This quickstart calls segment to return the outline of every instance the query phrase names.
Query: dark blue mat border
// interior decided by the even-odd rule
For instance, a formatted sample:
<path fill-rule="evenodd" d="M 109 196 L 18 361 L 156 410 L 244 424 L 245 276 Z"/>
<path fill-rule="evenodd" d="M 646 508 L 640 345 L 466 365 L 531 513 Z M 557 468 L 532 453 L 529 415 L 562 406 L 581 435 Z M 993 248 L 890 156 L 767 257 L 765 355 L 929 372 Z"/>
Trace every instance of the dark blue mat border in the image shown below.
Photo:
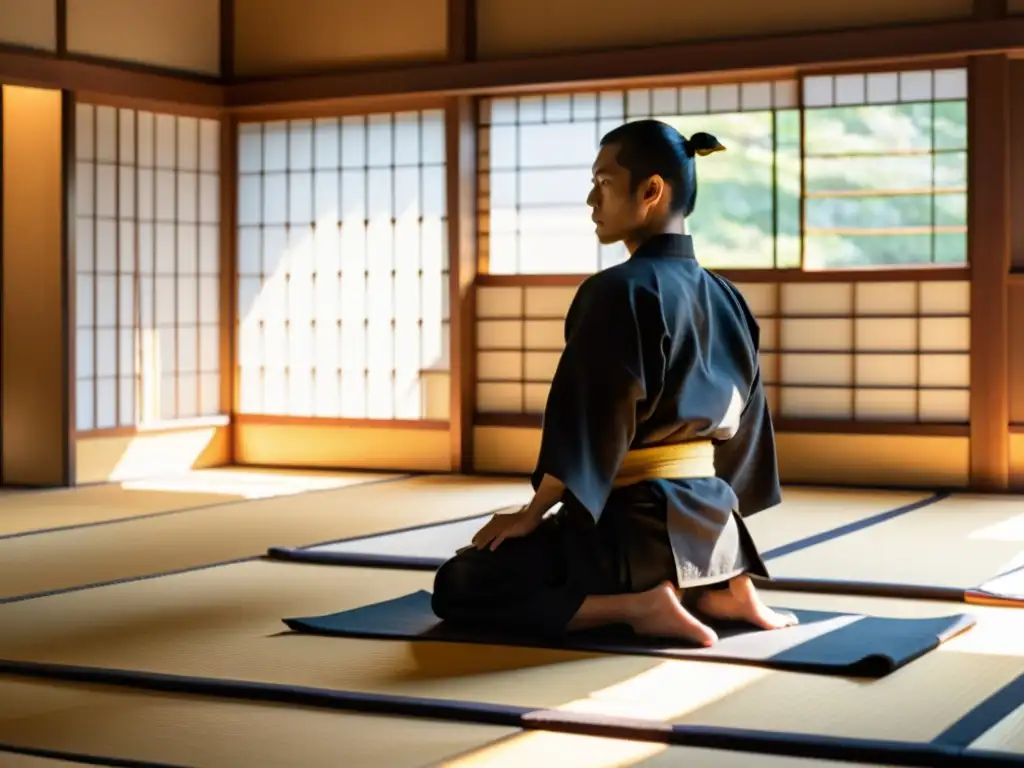
<path fill-rule="evenodd" d="M 171 516 L 217 508 L 234 504 L 278 498 L 291 498 L 297 496 L 317 494 L 389 483 L 409 479 L 417 476 L 407 473 L 394 476 L 387 476 L 339 487 L 306 490 L 295 494 L 289 494 L 278 497 L 265 497 L 261 499 L 231 499 L 177 509 L 145 513 L 131 516 L 37 529 L 7 534 L 0 534 L 0 541 L 22 538 L 44 534 L 55 533 L 101 527 L 137 521 Z M 365 474 L 373 474 L 369 471 Z"/>
<path fill-rule="evenodd" d="M 493 511 L 438 523 L 425 524 L 376 534 L 322 542 L 302 547 L 270 547 L 265 554 L 266 559 L 309 564 L 426 571 L 435 570 L 440 564 L 436 558 L 352 553 L 341 554 L 317 552 L 317 548 L 335 544 L 372 541 L 387 536 L 400 535 L 443 525 L 489 518 Z M 953 602 L 966 602 L 970 588 L 940 587 L 927 585 L 828 579 L 779 577 L 769 580 L 757 579 L 758 586 L 768 590 L 886 597 Z M 911 503 L 768 550 L 762 556 L 767 562 L 883 523 L 919 510 L 950 497 L 951 492 L 941 491 Z"/>
<path fill-rule="evenodd" d="M 100 588 L 160 578 L 194 572 L 225 566 L 258 561 L 268 559 L 264 553 L 237 558 L 153 573 L 130 576 L 116 579 L 101 581 L 6 597 L 0 597 L 0 606 L 31 600 Z M 315 490 L 307 493 L 321 493 L 344 490 L 399 481 L 419 476 L 407 474 L 400 476 L 383 478 L 340 488 Z M 144 517 L 157 517 L 183 513 L 205 508 L 195 508 L 156 513 Z M 124 520 L 116 520 L 84 524 L 76 527 L 83 528 L 124 522 Z M 66 527 L 52 530 L 57 531 L 70 530 Z M 22 536 L 18 534 L 10 538 Z M 306 545 L 312 547 L 317 544 Z M 136 520 L 141 518 L 130 518 Z"/>
<path fill-rule="evenodd" d="M 77 764 L 107 766 L 114 768 L 184 768 L 186 767 L 171 764 L 112 757 L 65 751 L 21 746 L 7 743 L 0 743 L 0 753 L 16 754 L 31 757 L 56 760 Z"/>
<path fill-rule="evenodd" d="M 27 662 L 0 661 L 0 675 L 89 683 L 125 688 L 255 702 L 272 702 L 323 709 L 493 725 L 524 729 L 635 740 L 726 751 L 862 763 L 937 768 L 968 766 L 980 768 L 1021 765 L 1020 756 L 988 751 L 969 751 L 957 745 L 839 737 L 706 726 L 665 724 L 655 721 L 472 702 L 356 692 L 274 684 Z"/>

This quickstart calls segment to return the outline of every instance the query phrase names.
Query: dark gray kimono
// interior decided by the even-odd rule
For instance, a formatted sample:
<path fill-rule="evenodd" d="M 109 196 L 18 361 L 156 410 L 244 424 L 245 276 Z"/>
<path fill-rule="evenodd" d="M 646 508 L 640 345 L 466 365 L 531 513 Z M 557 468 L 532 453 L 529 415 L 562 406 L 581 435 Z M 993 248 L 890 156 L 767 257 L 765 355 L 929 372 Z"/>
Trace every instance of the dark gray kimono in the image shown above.
<path fill-rule="evenodd" d="M 565 348 L 555 374 L 545 410 L 540 454 L 532 480 L 535 488 L 546 473 L 566 484 L 566 505 L 581 506 L 598 522 L 607 509 L 630 503 L 612 484 L 625 453 L 632 448 L 704 439 L 714 440 L 717 478 L 644 481 L 663 510 L 680 588 L 718 582 L 742 571 L 768 575 L 742 520 L 781 502 L 773 426 L 762 385 L 758 357 L 759 325 L 739 291 L 729 281 L 703 269 L 695 260 L 691 236 L 658 235 L 644 243 L 628 261 L 593 275 L 582 284 L 570 308 L 565 325 Z"/>

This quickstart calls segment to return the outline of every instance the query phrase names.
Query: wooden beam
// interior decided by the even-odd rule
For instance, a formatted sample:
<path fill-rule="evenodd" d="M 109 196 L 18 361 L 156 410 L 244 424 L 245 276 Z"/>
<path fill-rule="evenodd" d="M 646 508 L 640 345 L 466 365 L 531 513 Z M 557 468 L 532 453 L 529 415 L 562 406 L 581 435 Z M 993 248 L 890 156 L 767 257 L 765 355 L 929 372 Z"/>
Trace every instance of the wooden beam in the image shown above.
<path fill-rule="evenodd" d="M 235 0 L 220 0 L 220 74 L 222 83 L 229 83 L 234 79 L 235 69 Z"/>
<path fill-rule="evenodd" d="M 973 5 L 973 18 L 983 20 L 1001 19 L 1007 16 L 1007 0 L 974 0 Z"/>
<path fill-rule="evenodd" d="M 455 97 L 446 106 L 445 122 L 446 130 L 448 237 L 449 249 L 450 361 L 450 399 L 449 420 L 452 472 L 471 473 L 473 466 L 473 422 L 476 406 L 475 390 L 476 372 L 475 328 L 476 228 L 476 153 L 477 120 L 476 100 L 471 97 Z"/>
<path fill-rule="evenodd" d="M 85 91 L 138 99 L 154 103 L 173 103 L 220 108 L 225 104 L 224 89 L 217 78 L 166 72 L 154 68 L 75 57 L 59 57 L 53 54 L 0 46 L 0 81 L 8 84 L 67 90 L 77 92 Z"/>
<path fill-rule="evenodd" d="M 1009 459 L 1008 304 L 1010 258 L 1010 151 L 1009 60 L 1000 54 L 974 57 L 969 63 L 968 134 L 968 184 L 971 191 L 968 200 L 968 250 L 971 267 L 971 357 L 970 378 L 971 486 L 979 490 L 1005 490 L 1008 486 Z"/>
<path fill-rule="evenodd" d="M 56 54 L 59 58 L 67 55 L 67 0 L 56 0 L 55 5 L 55 28 Z"/>
<path fill-rule="evenodd" d="M 476 61 L 477 55 L 477 0 L 448 0 L 447 6 L 448 22 L 448 61 L 452 63 L 460 63 Z"/>
<path fill-rule="evenodd" d="M 687 75 L 693 77 L 721 76 L 745 72 L 873 62 L 897 62 L 919 58 L 996 53 L 1024 49 L 1024 16 L 990 20 L 956 20 L 908 25 L 709 41 L 621 50 L 552 55 L 522 59 L 464 63 L 422 64 L 382 69 L 254 79 L 236 83 L 227 91 L 227 106 L 238 109 L 259 105 L 360 97 L 387 97 L 399 94 L 468 95 L 518 90 L 621 86 L 625 82 Z"/>

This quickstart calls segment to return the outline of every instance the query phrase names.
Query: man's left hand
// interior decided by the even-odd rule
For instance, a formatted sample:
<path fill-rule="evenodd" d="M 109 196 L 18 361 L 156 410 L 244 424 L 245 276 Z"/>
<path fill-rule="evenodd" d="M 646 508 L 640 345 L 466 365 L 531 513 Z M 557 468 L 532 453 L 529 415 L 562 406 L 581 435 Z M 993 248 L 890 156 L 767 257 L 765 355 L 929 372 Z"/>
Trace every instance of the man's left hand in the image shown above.
<path fill-rule="evenodd" d="M 544 515 L 533 512 L 528 505 L 515 513 L 495 514 L 487 524 L 473 537 L 472 544 L 478 549 L 490 548 L 493 552 L 505 539 L 523 537 L 533 532 L 539 525 Z"/>

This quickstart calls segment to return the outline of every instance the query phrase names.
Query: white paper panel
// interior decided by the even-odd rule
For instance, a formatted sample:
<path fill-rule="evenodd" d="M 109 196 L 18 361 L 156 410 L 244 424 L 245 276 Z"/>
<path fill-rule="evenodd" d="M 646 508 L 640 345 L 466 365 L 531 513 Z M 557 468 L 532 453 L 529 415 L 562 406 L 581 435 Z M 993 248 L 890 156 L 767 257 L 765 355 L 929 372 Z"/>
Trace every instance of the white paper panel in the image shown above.
<path fill-rule="evenodd" d="M 517 413 L 522 412 L 523 402 L 523 385 L 514 383 L 495 383 L 479 382 L 476 389 L 477 399 L 477 408 L 478 412 Z"/>
<path fill-rule="evenodd" d="M 523 348 L 523 322 L 514 320 L 486 320 L 477 322 L 477 346 L 479 350 L 496 349 L 512 349 Z"/>
<path fill-rule="evenodd" d="M 856 323 L 856 349 L 862 351 L 915 352 L 918 347 L 918 320 L 910 318 L 857 318 Z"/>
<path fill-rule="evenodd" d="M 920 421 L 932 422 L 964 423 L 969 421 L 969 414 L 970 392 L 966 390 L 921 390 L 920 395 Z"/>
<path fill-rule="evenodd" d="M 550 382 L 553 378 L 561 355 L 556 352 L 527 352 L 524 361 L 524 377 L 527 381 L 536 382 Z"/>
<path fill-rule="evenodd" d="M 913 389 L 857 389 L 856 394 L 856 411 L 855 418 L 859 420 L 873 421 L 913 422 L 917 416 L 917 391 Z"/>
<path fill-rule="evenodd" d="M 521 352 L 510 351 L 508 352 L 479 352 L 477 356 L 477 375 L 479 380 L 518 381 L 523 378 L 523 356 Z"/>
<path fill-rule="evenodd" d="M 783 416 L 787 418 L 826 419 L 852 419 L 852 390 L 840 388 L 787 387 L 783 385 L 780 392 L 781 410 Z"/>
<path fill-rule="evenodd" d="M 517 287 L 481 287 L 476 290 L 476 312 L 478 318 L 504 318 L 521 317 L 523 313 L 523 297 L 524 289 Z"/>
<path fill-rule="evenodd" d="M 926 315 L 953 314 L 969 315 L 970 309 L 970 283 L 965 281 L 948 282 L 944 281 L 922 282 L 920 286 L 921 298 L 921 314 Z"/>
<path fill-rule="evenodd" d="M 743 295 L 745 300 L 756 317 L 772 316 L 778 313 L 777 299 L 780 287 L 770 283 L 737 283 L 736 286 Z"/>
<path fill-rule="evenodd" d="M 781 385 L 852 385 L 853 367 L 852 354 L 782 354 L 781 359 Z"/>
<path fill-rule="evenodd" d="M 219 121 L 78 105 L 76 229 L 78 381 L 76 410 L 79 429 L 109 428 L 214 414 L 220 411 L 219 372 L 219 177 Z M 97 166 L 80 162 L 95 157 L 100 161 Z M 197 278 L 201 265 L 211 277 Z M 201 179 L 196 173 L 201 166 L 206 173 Z"/>
<path fill-rule="evenodd" d="M 568 312 L 572 300 L 577 290 L 575 287 L 528 287 L 526 291 L 525 304 L 526 316 L 530 318 L 564 318 Z"/>
<path fill-rule="evenodd" d="M 908 282 L 904 283 L 880 283 L 873 282 L 856 284 L 856 314 L 861 315 L 915 316 L 917 312 L 917 284 Z"/>
<path fill-rule="evenodd" d="M 853 285 L 844 283 L 791 283 L 782 286 L 781 304 L 783 313 L 787 316 L 850 315 L 853 311 Z"/>
<path fill-rule="evenodd" d="M 920 385 L 927 387 L 956 388 L 970 388 L 970 358 L 969 354 L 951 355 L 931 355 L 925 354 L 920 356 Z"/>
<path fill-rule="evenodd" d="M 531 350 L 560 350 L 564 348 L 564 321 L 554 320 L 528 320 L 525 324 L 525 348 Z"/>
<path fill-rule="evenodd" d="M 855 371 L 857 386 L 916 387 L 918 382 L 918 357 L 914 354 L 856 354 Z"/>
<path fill-rule="evenodd" d="M 966 352 L 970 350 L 970 318 L 944 318 L 922 317 L 921 322 L 921 350 L 926 351 L 941 351 L 946 352 L 961 351 Z"/>
<path fill-rule="evenodd" d="M 788 351 L 808 350 L 813 351 L 848 351 L 852 349 L 853 327 L 853 319 L 789 319 L 781 320 L 781 349 Z"/>
<path fill-rule="evenodd" d="M 549 383 L 531 383 L 526 384 L 524 390 L 524 410 L 528 413 L 543 413 L 546 403 L 550 388 Z"/>

